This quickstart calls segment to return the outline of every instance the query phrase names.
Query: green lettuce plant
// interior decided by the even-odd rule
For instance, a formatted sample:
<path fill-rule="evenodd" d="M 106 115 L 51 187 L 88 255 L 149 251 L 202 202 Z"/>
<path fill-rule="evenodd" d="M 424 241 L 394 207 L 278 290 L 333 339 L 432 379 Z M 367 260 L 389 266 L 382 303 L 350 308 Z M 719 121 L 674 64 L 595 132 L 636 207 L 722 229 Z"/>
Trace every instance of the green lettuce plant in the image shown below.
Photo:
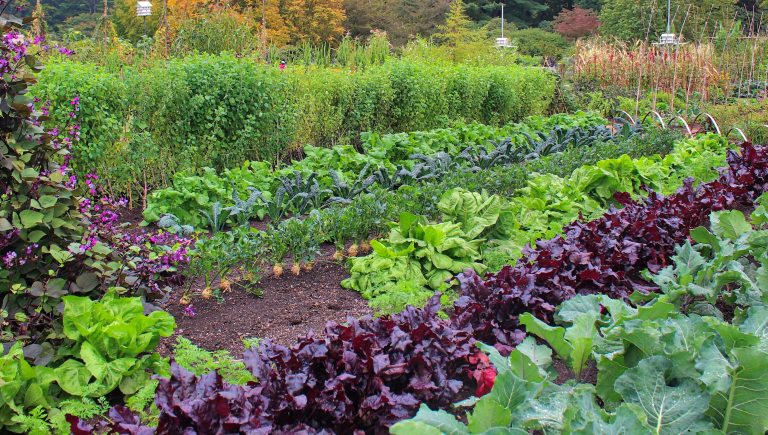
<path fill-rule="evenodd" d="M 148 381 L 150 372 L 168 374 L 168 361 L 152 351 L 156 348 L 160 338 L 170 336 L 175 328 L 175 321 L 171 315 L 163 311 L 154 311 L 148 315 L 144 315 L 144 306 L 139 298 L 120 298 L 116 290 L 111 290 L 98 302 L 85 297 L 69 296 L 63 298 L 64 308 L 63 333 L 72 344 L 60 348 L 59 355 L 71 357 L 55 369 L 58 385 L 66 392 L 75 396 L 100 397 L 118 388 L 122 393 L 128 395 L 135 393 Z"/>
<path fill-rule="evenodd" d="M 397 226 L 393 227 L 386 241 L 371 243 L 375 253 L 368 257 L 350 259 L 352 276 L 342 282 L 342 286 L 365 292 L 374 284 L 383 285 L 387 282 L 394 282 L 400 279 L 406 279 L 429 287 L 436 290 L 447 288 L 447 282 L 456 274 L 467 268 L 483 271 L 483 266 L 476 261 L 480 258 L 479 247 L 483 240 L 466 236 L 459 223 L 445 222 L 438 224 L 427 224 L 425 217 L 403 213 Z"/>
<path fill-rule="evenodd" d="M 77 296 L 63 296 L 64 308 L 62 339 L 55 351 L 49 346 L 38 346 L 34 366 L 26 359 L 22 341 L 17 341 L 0 359 L 0 430 L 37 433 L 69 432 L 69 424 L 63 419 L 67 412 L 89 419 L 100 412 L 91 398 L 101 398 L 116 391 L 127 397 L 146 390 L 152 374 L 168 375 L 169 367 L 168 360 L 154 352 L 160 338 L 170 336 L 175 328 L 175 321 L 170 314 L 157 310 L 145 316 L 142 299 L 120 297 L 116 289 L 112 289 L 99 301 Z"/>

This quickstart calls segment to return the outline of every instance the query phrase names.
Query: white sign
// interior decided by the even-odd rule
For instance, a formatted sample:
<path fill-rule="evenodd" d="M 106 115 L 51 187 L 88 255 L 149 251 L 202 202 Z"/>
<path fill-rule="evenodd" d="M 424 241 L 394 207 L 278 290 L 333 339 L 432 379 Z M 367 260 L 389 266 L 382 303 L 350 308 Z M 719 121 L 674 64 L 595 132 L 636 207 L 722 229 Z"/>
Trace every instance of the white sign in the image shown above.
<path fill-rule="evenodd" d="M 661 33 L 659 44 L 664 45 L 671 45 L 676 44 L 679 42 L 678 41 L 675 34 L 673 33 L 663 33 L 662 35 Z"/>
<path fill-rule="evenodd" d="M 151 16 L 152 14 L 152 6 L 151 2 L 147 1 L 138 1 L 137 4 L 137 16 L 141 17 L 146 16 Z"/>

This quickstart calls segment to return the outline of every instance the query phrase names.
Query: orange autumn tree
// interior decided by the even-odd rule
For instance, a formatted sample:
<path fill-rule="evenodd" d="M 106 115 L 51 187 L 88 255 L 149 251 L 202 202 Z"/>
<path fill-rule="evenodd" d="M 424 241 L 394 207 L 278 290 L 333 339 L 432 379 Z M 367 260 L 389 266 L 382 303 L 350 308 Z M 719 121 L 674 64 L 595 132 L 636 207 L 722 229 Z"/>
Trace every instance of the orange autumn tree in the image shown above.
<path fill-rule="evenodd" d="M 344 23 L 346 19 L 346 14 L 343 4 L 343 0 L 287 0 L 284 18 L 294 33 L 291 38 L 291 42 L 308 41 L 315 44 L 324 43 L 335 45 L 339 42 L 344 33 Z"/>
<path fill-rule="evenodd" d="M 287 10 L 287 0 L 253 0 L 250 6 L 253 12 L 254 18 L 260 28 L 263 16 L 266 22 L 266 38 L 268 44 L 282 47 L 290 43 L 295 31 L 286 21 L 283 16 Z"/>
<path fill-rule="evenodd" d="M 210 5 L 210 0 L 167 0 L 168 16 L 168 24 L 172 32 L 178 29 L 181 22 L 188 19 L 198 18 L 204 14 Z"/>

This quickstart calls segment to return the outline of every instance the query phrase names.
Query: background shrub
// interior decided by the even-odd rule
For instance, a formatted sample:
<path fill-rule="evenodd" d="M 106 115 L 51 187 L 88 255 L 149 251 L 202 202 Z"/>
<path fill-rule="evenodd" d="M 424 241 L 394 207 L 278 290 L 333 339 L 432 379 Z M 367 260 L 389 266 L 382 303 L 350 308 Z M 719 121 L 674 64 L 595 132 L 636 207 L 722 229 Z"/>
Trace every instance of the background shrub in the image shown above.
<path fill-rule="evenodd" d="M 514 41 L 520 53 L 525 55 L 536 56 L 550 57 L 558 59 L 564 55 L 570 44 L 559 34 L 536 28 L 529 28 L 513 31 L 508 34 L 509 39 Z"/>

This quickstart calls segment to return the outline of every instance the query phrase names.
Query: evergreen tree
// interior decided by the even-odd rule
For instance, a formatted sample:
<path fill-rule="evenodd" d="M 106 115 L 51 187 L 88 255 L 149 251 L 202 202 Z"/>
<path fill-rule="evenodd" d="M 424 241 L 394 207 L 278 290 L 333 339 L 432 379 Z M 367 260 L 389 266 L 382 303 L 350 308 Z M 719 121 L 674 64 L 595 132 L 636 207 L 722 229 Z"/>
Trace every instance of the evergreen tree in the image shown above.
<path fill-rule="evenodd" d="M 445 24 L 438 26 L 438 33 L 434 36 L 445 45 L 452 47 L 456 47 L 461 44 L 471 42 L 477 39 L 477 32 L 472 29 L 472 22 L 466 14 L 466 8 L 463 0 L 454 0 L 451 4 L 446 19 Z"/>

